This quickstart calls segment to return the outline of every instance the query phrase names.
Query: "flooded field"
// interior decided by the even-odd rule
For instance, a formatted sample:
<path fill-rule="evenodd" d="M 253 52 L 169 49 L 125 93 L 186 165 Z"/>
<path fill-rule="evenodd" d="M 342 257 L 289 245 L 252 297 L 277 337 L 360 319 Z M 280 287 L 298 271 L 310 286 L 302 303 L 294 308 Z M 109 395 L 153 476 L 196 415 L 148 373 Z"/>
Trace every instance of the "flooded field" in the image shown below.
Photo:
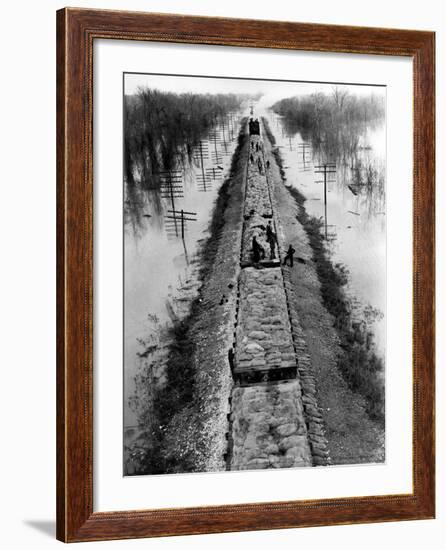
<path fill-rule="evenodd" d="M 237 113 L 227 119 L 225 126 L 221 125 L 198 147 L 191 162 L 186 164 L 175 184 L 174 194 L 154 190 L 145 195 L 144 200 L 132 205 L 125 218 L 124 237 L 125 271 L 125 334 L 124 357 L 125 365 L 124 427 L 136 426 L 137 418 L 129 403 L 135 389 L 135 376 L 147 357 L 147 350 L 154 345 L 160 346 L 159 332 L 177 318 L 186 315 L 199 286 L 198 275 L 199 268 L 196 255 L 201 242 L 208 236 L 208 227 L 218 191 L 227 174 L 236 144 L 241 116 Z M 181 222 L 181 209 L 184 214 Z M 174 217 L 172 210 L 178 212 Z"/>
<path fill-rule="evenodd" d="M 290 132 L 283 119 L 269 109 L 264 109 L 263 114 L 268 121 L 276 139 L 276 144 L 284 161 L 286 183 L 300 191 L 306 199 L 305 208 L 309 215 L 322 219 L 327 237 L 326 241 L 333 263 L 341 263 L 348 271 L 348 282 L 345 288 L 358 318 L 367 318 L 373 332 L 379 353 L 384 357 L 385 349 L 385 317 L 386 299 L 385 288 L 386 266 L 386 220 L 384 187 L 385 179 L 385 123 L 373 128 L 364 128 L 359 137 L 360 141 L 356 153 L 341 159 L 327 153 L 321 145 L 318 149 L 313 147 L 310 136 L 303 137 L 300 132 Z M 333 166 L 327 166 L 326 206 L 324 202 L 324 184 L 323 163 L 332 162 Z M 367 177 L 374 178 L 367 186 Z"/>

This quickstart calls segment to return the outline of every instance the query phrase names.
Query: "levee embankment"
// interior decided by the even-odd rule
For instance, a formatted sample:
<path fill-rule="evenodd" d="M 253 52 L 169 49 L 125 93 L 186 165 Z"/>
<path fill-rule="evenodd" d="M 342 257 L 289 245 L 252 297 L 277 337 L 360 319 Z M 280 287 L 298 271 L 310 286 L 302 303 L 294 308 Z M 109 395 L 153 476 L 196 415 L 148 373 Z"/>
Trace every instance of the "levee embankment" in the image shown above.
<path fill-rule="evenodd" d="M 237 148 L 233 156 L 230 174 L 219 190 L 210 227 L 210 236 L 203 242 L 198 261 L 202 267 L 200 276 L 202 283 L 198 296 L 193 302 L 190 314 L 176 327 L 167 365 L 168 379 L 166 386 L 157 399 L 157 409 L 160 415 L 157 436 L 160 445 L 151 449 L 152 473 L 220 471 L 225 469 L 226 462 L 229 403 L 233 382 L 228 360 L 228 350 L 232 345 L 236 311 L 238 277 L 240 269 L 240 253 L 243 217 L 243 203 L 249 142 L 246 132 L 246 124 L 242 122 Z"/>

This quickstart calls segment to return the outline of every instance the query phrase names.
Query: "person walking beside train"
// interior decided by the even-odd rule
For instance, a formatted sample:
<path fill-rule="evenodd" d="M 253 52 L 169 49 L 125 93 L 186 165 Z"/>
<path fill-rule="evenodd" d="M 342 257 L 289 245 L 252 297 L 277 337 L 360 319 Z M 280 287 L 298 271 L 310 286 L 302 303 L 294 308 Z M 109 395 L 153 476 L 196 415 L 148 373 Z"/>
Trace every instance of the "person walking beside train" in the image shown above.
<path fill-rule="evenodd" d="M 283 261 L 283 265 L 287 265 L 287 261 L 289 260 L 290 264 L 289 263 L 290 267 L 293 267 L 294 260 L 293 258 L 295 251 L 295 250 L 291 244 L 290 244 L 284 259 Z"/>

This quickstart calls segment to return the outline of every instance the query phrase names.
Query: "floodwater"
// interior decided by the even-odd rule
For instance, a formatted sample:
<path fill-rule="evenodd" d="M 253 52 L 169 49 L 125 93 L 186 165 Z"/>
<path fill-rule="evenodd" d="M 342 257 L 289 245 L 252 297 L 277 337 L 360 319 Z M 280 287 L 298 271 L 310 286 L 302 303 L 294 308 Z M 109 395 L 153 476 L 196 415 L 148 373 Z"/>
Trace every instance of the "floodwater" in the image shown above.
<path fill-rule="evenodd" d="M 236 113 L 223 129 L 221 125 L 212 136 L 202 142 L 202 148 L 195 151 L 194 160 L 181 170 L 180 179 L 173 175 L 175 192 L 164 195 L 158 191 L 149 191 L 140 207 L 138 229 L 127 217 L 124 227 L 124 426 L 128 428 L 137 424 L 137 419 L 128 402 L 135 390 L 135 376 L 144 361 L 140 356 L 151 343 L 150 336 L 161 326 L 171 323 L 173 318 L 187 314 L 189 306 L 199 287 L 196 255 L 201 241 L 208 236 L 208 229 L 218 191 L 229 171 L 232 155 L 236 147 L 241 117 Z M 174 216 L 179 218 L 183 209 L 184 225 L 184 239 L 181 220 L 172 219 L 172 209 L 179 213 Z"/>
<path fill-rule="evenodd" d="M 371 129 L 366 126 L 360 136 L 359 149 L 354 159 L 335 159 L 335 166 L 327 169 L 336 173 L 327 174 L 326 207 L 324 201 L 324 174 L 317 171 L 324 169 L 317 167 L 332 161 L 322 150 L 314 151 L 309 141 L 304 140 L 300 132 L 290 133 L 285 128 L 284 120 L 268 109 L 261 113 L 268 121 L 284 163 L 286 183 L 300 191 L 306 197 L 305 208 L 309 215 L 322 219 L 327 236 L 327 245 L 333 264 L 339 263 L 348 269 L 348 280 L 346 290 L 353 307 L 353 315 L 363 320 L 369 310 L 368 321 L 375 340 L 378 354 L 385 355 L 386 261 L 386 239 L 385 184 L 385 158 L 386 144 L 385 123 Z M 372 171 L 372 179 L 377 180 L 370 186 L 357 184 L 366 179 L 365 167 Z M 359 175 L 355 167 L 363 166 Z M 379 311 L 371 313 L 367 306 Z"/>
<path fill-rule="evenodd" d="M 135 377 L 144 361 L 140 356 L 150 345 L 150 336 L 156 332 L 156 328 L 172 322 L 172 318 L 187 314 L 189 305 L 199 289 L 197 255 L 201 243 L 208 235 L 208 228 L 218 191 L 228 173 L 238 134 L 241 117 L 239 112 L 233 119 L 232 132 L 217 128 L 218 142 L 210 135 L 203 143 L 203 164 L 199 155 L 181 171 L 178 194 L 174 198 L 161 195 L 159 191 L 149 191 L 153 195 L 146 194 L 140 209 L 137 229 L 127 217 L 124 230 L 124 426 L 129 427 L 137 425 L 137 418 L 128 403 L 135 390 Z M 266 116 L 284 162 L 286 184 L 297 188 L 306 198 L 305 207 L 308 214 L 322 219 L 327 236 L 326 243 L 333 262 L 342 264 L 348 271 L 346 290 L 358 319 L 368 316 L 369 327 L 374 335 L 378 353 L 385 356 L 386 262 L 385 165 L 386 138 L 384 124 L 371 128 L 365 126 L 360 136 L 360 146 L 354 159 L 336 159 L 336 174 L 328 174 L 325 206 L 323 174 L 316 173 L 318 165 L 334 160 L 325 155 L 323 149 L 313 150 L 310 140 L 304 138 L 299 132 L 291 133 L 287 130 L 283 120 L 269 109 L 268 97 L 264 97 L 255 109 L 254 117 Z M 181 222 L 167 217 L 182 209 L 185 213 L 184 240 L 181 233 Z M 372 170 L 372 179 L 380 180 L 370 185 L 363 185 L 366 176 L 364 171 L 367 167 Z M 205 191 L 202 183 L 203 174 L 208 174 Z M 367 315 L 368 305 L 379 312 Z"/>

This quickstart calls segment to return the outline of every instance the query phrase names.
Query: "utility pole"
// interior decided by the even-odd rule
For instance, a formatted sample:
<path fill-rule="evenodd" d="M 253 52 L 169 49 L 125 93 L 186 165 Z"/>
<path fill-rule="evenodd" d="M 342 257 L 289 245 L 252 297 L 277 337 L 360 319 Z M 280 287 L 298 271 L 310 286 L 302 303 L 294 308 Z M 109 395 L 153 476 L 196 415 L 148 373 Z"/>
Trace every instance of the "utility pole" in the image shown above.
<path fill-rule="evenodd" d="M 224 117 L 222 117 L 222 126 L 223 136 L 223 140 L 225 151 L 226 154 L 227 152 L 227 145 L 225 131 L 225 124 Z"/>
<path fill-rule="evenodd" d="M 157 173 L 160 179 L 160 185 L 161 197 L 169 200 L 170 203 L 173 210 L 175 210 L 175 199 L 184 197 L 183 183 L 182 178 L 182 172 L 179 170 L 172 170 L 168 171 L 164 171 Z M 178 228 L 175 221 L 175 231 L 177 237 L 178 235 Z"/>
<path fill-rule="evenodd" d="M 203 143 L 200 139 L 199 148 L 200 146 L 200 151 L 201 167 L 204 184 L 206 186 L 206 182 L 204 170 L 203 151 Z M 205 189 L 206 192 L 206 187 Z"/>
<path fill-rule="evenodd" d="M 194 153 L 194 157 L 195 161 L 199 163 L 199 167 L 201 172 L 197 177 L 198 182 L 199 186 L 197 190 L 207 192 L 208 191 L 207 184 L 210 184 L 210 178 L 206 175 L 204 165 L 204 159 L 209 157 L 209 146 L 208 142 L 203 142 L 203 140 L 200 140 L 197 148 Z"/>
<path fill-rule="evenodd" d="M 218 157 L 217 140 L 217 132 L 214 132 L 212 136 L 213 141 L 214 145 L 214 153 L 215 157 Z"/>
<path fill-rule="evenodd" d="M 213 150 L 211 153 L 211 159 L 212 163 L 217 165 L 221 165 L 223 161 L 222 156 L 218 148 L 219 147 L 221 148 L 222 143 L 222 139 L 220 135 L 218 134 L 216 130 L 210 134 L 209 138 L 213 143 Z"/>
<path fill-rule="evenodd" d="M 328 238 L 327 225 L 327 175 L 332 174 L 336 174 L 336 163 L 325 163 L 315 167 L 315 173 L 321 174 L 325 175 L 323 180 L 316 181 L 316 183 L 324 183 L 324 206 L 325 236 L 325 240 L 329 239 Z"/>
<path fill-rule="evenodd" d="M 309 153 L 310 144 L 307 142 L 303 142 L 298 144 L 298 154 L 299 156 L 299 152 L 302 151 L 302 162 L 305 170 L 305 166 L 307 158 L 307 153 Z"/>
<path fill-rule="evenodd" d="M 214 167 L 208 168 L 206 170 L 206 175 L 209 179 L 209 183 L 211 183 L 210 180 L 212 177 L 212 181 L 221 180 L 223 176 L 223 167 L 221 166 L 216 166 L 218 167 Z"/>
<path fill-rule="evenodd" d="M 303 142 L 298 144 L 298 165 L 301 166 L 299 171 L 304 172 L 311 170 L 310 164 L 311 156 L 311 145 L 307 142 Z M 302 152 L 302 158 L 300 161 L 300 152 Z"/>
<path fill-rule="evenodd" d="M 184 222 L 191 221 L 197 221 L 196 217 L 198 213 L 194 212 L 189 212 L 182 210 L 168 210 L 169 214 L 165 217 L 168 222 L 176 224 L 177 220 L 180 224 L 181 230 L 181 237 L 184 241 L 185 235 L 186 223 Z M 172 222 L 169 221 L 172 220 Z"/>
<path fill-rule="evenodd" d="M 233 114 L 234 113 L 230 112 L 228 114 L 228 124 L 230 136 L 230 141 L 233 141 L 234 139 L 234 129 Z"/>

